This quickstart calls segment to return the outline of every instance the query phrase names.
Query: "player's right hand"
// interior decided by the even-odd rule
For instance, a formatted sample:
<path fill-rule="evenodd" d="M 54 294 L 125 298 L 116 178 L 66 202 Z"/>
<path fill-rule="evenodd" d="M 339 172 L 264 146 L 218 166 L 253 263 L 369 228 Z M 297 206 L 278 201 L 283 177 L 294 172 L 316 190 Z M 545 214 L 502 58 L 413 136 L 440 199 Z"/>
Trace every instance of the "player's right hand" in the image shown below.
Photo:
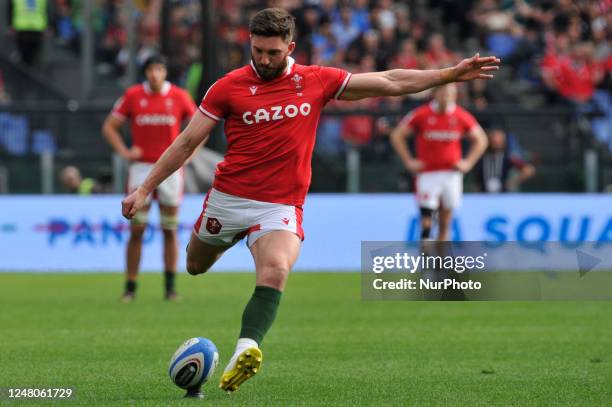
<path fill-rule="evenodd" d="M 142 151 L 139 147 L 135 146 L 134 146 L 129 149 L 123 158 L 128 161 L 135 161 L 139 160 L 142 156 Z"/>
<path fill-rule="evenodd" d="M 406 162 L 405 165 L 407 170 L 412 173 L 415 174 L 421 171 L 424 167 L 424 163 L 421 161 L 417 159 L 413 159 Z"/>
<path fill-rule="evenodd" d="M 122 200 L 122 214 L 125 218 L 129 220 L 133 218 L 138 211 L 142 209 L 145 205 L 147 196 L 146 192 L 140 187 L 139 187 Z"/>

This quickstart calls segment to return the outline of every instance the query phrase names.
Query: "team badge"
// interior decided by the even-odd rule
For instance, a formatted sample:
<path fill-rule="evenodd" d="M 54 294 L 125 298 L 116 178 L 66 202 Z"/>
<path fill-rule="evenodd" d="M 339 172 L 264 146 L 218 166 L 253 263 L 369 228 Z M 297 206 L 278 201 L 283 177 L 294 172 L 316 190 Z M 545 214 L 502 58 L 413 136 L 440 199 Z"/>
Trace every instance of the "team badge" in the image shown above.
<path fill-rule="evenodd" d="M 296 73 L 290 77 L 290 80 L 294 87 L 296 91 L 300 92 L 304 90 L 305 85 L 305 81 L 303 76 L 297 73 Z"/>
<path fill-rule="evenodd" d="M 144 107 L 143 108 L 147 106 L 147 100 L 145 99 L 141 99 L 140 102 L 140 107 Z"/>
<path fill-rule="evenodd" d="M 208 218 L 207 221 L 206 226 L 206 230 L 210 233 L 214 235 L 219 234 L 222 228 L 222 224 L 215 218 Z"/>

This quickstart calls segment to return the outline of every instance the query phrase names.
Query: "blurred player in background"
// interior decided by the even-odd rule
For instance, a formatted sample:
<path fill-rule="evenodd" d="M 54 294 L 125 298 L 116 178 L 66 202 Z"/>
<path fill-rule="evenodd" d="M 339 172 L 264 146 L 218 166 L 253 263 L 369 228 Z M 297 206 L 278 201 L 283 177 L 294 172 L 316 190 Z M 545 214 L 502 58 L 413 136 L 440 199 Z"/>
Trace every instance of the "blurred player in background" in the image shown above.
<path fill-rule="evenodd" d="M 167 65 L 165 58 L 161 56 L 152 56 L 144 64 L 146 82 L 130 87 L 117 102 L 113 110 L 104 122 L 102 130 L 107 141 L 119 155 L 130 163 L 127 185 L 128 192 L 134 191 L 146 179 L 154 164 L 179 135 L 182 121 L 192 117 L 196 109 L 194 101 L 186 91 L 166 81 Z M 127 245 L 126 262 L 126 284 L 122 300 L 127 303 L 134 299 L 141 255 L 143 235 L 148 222 L 148 215 L 153 197 L 158 200 L 164 240 L 165 298 L 172 301 L 178 299 L 174 286 L 178 256 L 178 245 L 177 234 L 179 205 L 183 195 L 183 169 L 177 167 L 166 179 L 147 194 L 144 204 L 131 219 L 130 238 Z M 121 138 L 120 129 L 127 120 L 130 124 L 132 139 L 132 147 L 128 148 Z"/>
<path fill-rule="evenodd" d="M 255 261 L 256 275 L 255 290 L 243 313 L 241 330 L 236 349 L 221 378 L 220 388 L 232 392 L 261 369 L 262 355 L 259 346 L 274 320 L 288 275 L 298 256 L 304 236 L 302 228 L 302 206 L 311 181 L 311 161 L 318 121 L 323 107 L 332 99 L 356 100 L 376 96 L 397 96 L 420 91 L 449 82 L 492 77 L 491 71 L 498 69 L 499 60 L 494 57 L 480 58 L 477 54 L 452 68 L 424 71 L 402 69 L 353 75 L 338 68 L 298 65 L 290 56 L 296 45 L 293 39 L 295 28 L 294 18 L 284 9 L 263 9 L 252 18 L 250 25 L 252 60 L 250 64 L 228 73 L 209 88 L 196 114 L 182 134 L 162 156 L 142 185 L 122 201 L 122 214 L 131 219 L 146 203 L 146 197 L 168 176 L 181 167 L 199 144 L 206 140 L 210 132 L 219 121 L 224 120 L 228 147 L 224 160 L 218 167 L 214 185 L 205 198 L 203 211 L 197 221 L 188 247 L 187 262 L 188 273 L 195 275 L 205 273 L 226 250 L 244 237 Z M 199 395 L 199 389 L 190 389 L 188 394 Z"/>
<path fill-rule="evenodd" d="M 485 153 L 479 161 L 475 168 L 476 176 L 476 189 L 481 192 L 496 193 L 514 191 L 524 182 L 535 175 L 535 166 L 520 158 L 517 153 L 513 153 L 508 147 L 506 131 L 501 127 L 491 127 L 486 129 L 489 142 L 488 147 Z"/>
<path fill-rule="evenodd" d="M 463 174 L 468 172 L 477 162 L 487 147 L 487 138 L 482 128 L 471 114 L 456 104 L 457 88 L 455 84 L 448 84 L 435 89 L 434 98 L 430 103 L 423 105 L 406 115 L 391 134 L 391 143 L 407 169 L 415 175 L 416 191 L 416 198 L 421 214 L 421 240 L 430 240 L 434 213 L 438 211 L 438 226 L 439 230 L 438 241 L 449 241 L 449 229 L 453 211 L 460 204 L 463 187 Z M 465 133 L 471 140 L 471 147 L 465 158 L 462 158 L 461 139 Z M 409 150 L 406 140 L 416 134 L 416 158 Z"/>

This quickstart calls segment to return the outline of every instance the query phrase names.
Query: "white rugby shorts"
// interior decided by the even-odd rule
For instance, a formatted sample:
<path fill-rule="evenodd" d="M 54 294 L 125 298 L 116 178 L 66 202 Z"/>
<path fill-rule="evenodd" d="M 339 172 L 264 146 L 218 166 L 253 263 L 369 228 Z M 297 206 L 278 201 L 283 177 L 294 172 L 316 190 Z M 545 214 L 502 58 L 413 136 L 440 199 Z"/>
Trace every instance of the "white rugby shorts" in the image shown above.
<path fill-rule="evenodd" d="M 224 246 L 231 246 L 246 236 L 248 247 L 252 246 L 258 238 L 272 231 L 285 230 L 294 233 L 303 241 L 304 237 L 302 226 L 303 211 L 301 206 L 295 206 L 265 202 L 243 198 L 221 192 L 212 187 L 207 194 L 203 206 L 203 210 L 194 226 L 194 232 L 200 240 L 211 245 Z"/>
<path fill-rule="evenodd" d="M 147 199 L 148 204 L 153 199 L 157 199 L 160 204 L 170 206 L 179 206 L 183 196 L 184 186 L 183 170 L 181 168 L 172 174 L 159 185 L 153 193 Z M 129 165 L 127 186 L 128 192 L 131 192 L 144 182 L 154 165 L 153 163 L 136 162 Z"/>
<path fill-rule="evenodd" d="M 442 171 L 430 171 L 417 174 L 416 179 L 416 195 L 418 206 L 422 208 L 437 210 L 441 204 L 446 209 L 455 209 L 460 205 L 463 191 L 463 175 L 460 171 L 447 170 Z"/>

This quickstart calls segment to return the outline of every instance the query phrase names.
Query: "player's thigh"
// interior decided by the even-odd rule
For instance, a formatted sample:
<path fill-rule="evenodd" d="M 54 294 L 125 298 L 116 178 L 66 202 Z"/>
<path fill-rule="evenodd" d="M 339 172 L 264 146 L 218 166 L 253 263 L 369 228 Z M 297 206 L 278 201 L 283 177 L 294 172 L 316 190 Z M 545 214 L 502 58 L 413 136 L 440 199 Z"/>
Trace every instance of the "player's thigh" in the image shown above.
<path fill-rule="evenodd" d="M 152 171 L 153 164 L 140 162 L 134 162 L 129 165 L 128 172 L 128 176 L 126 182 L 126 192 L 130 193 L 133 191 L 145 181 L 148 175 Z M 151 197 L 149 195 L 149 200 Z"/>
<path fill-rule="evenodd" d="M 442 187 L 442 177 L 436 172 L 424 172 L 426 173 L 421 173 L 416 176 L 416 197 L 417 203 L 420 208 L 427 208 L 435 211 L 438 208 L 439 204 Z"/>
<path fill-rule="evenodd" d="M 444 178 L 443 187 L 440 199 L 443 207 L 451 211 L 459 207 L 461 203 L 463 191 L 463 174 L 457 171 L 449 171 Z"/>
<path fill-rule="evenodd" d="M 295 263 L 299 255 L 301 247 L 301 239 L 294 233 L 284 230 L 274 230 L 258 238 L 250 248 L 252 254 L 256 265 L 256 285 L 260 285 L 273 287 L 282 290 L 289 272 Z"/>
<path fill-rule="evenodd" d="M 223 254 L 231 246 L 215 245 L 204 242 L 193 232 L 192 232 L 189 244 L 187 250 L 187 269 L 190 274 L 201 274 L 209 270 L 212 266 Z"/>

